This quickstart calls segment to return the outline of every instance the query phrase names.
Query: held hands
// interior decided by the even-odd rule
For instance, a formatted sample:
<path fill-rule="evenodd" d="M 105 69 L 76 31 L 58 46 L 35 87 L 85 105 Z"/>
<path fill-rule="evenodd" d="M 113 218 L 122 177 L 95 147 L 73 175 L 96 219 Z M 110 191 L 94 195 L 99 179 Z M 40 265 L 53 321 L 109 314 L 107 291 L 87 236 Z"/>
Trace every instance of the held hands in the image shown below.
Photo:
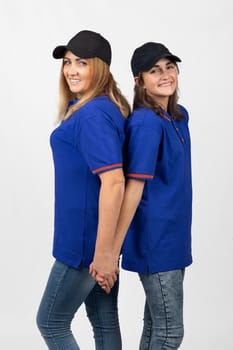
<path fill-rule="evenodd" d="M 113 287 L 117 279 L 117 277 L 119 273 L 119 269 L 118 265 L 119 257 L 114 255 L 110 253 L 96 253 L 94 257 L 94 259 L 89 268 L 89 272 L 99 285 L 104 289 L 106 293 L 110 293 L 111 288 Z"/>

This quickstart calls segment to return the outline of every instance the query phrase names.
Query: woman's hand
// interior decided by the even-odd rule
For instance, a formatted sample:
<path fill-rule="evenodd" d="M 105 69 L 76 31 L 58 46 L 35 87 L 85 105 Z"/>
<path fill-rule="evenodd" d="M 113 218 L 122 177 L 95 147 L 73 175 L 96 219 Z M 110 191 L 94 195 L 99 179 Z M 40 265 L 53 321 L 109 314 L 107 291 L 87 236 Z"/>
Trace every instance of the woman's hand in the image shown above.
<path fill-rule="evenodd" d="M 118 261 L 119 263 L 119 257 L 114 256 L 110 253 L 96 253 L 94 257 L 94 259 L 89 268 L 89 272 L 91 275 L 104 290 L 108 293 L 109 293 L 111 289 L 114 285 L 117 279 L 119 272 Z"/>

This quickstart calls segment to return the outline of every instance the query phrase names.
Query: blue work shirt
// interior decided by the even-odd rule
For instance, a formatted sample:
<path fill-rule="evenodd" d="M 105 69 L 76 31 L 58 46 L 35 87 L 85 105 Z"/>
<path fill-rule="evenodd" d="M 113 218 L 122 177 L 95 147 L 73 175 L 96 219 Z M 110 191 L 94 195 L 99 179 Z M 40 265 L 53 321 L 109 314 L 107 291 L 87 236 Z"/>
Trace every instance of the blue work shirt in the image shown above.
<path fill-rule="evenodd" d="M 192 263 L 191 247 L 192 188 L 191 175 L 190 140 L 188 125 L 188 113 L 183 107 L 179 106 L 186 119 L 180 121 L 174 120 L 165 110 L 162 117 L 149 108 L 140 108 L 134 111 L 127 123 L 126 140 L 126 157 L 127 177 L 146 181 L 141 200 L 129 229 L 123 247 L 122 267 L 127 270 L 143 273 L 149 272 L 153 273 L 183 268 Z"/>
<path fill-rule="evenodd" d="M 78 110 L 73 113 L 71 117 L 64 121 L 52 132 L 50 140 L 53 154 L 55 173 L 55 214 L 53 252 L 53 256 L 58 260 L 63 263 L 76 268 L 81 262 L 84 266 L 88 266 L 92 261 L 94 252 L 97 232 L 98 220 L 98 205 L 100 185 L 100 180 L 98 174 L 102 172 L 122 167 L 122 153 L 125 136 L 124 132 L 125 120 L 118 108 L 107 96 L 99 96 L 88 102 Z"/>

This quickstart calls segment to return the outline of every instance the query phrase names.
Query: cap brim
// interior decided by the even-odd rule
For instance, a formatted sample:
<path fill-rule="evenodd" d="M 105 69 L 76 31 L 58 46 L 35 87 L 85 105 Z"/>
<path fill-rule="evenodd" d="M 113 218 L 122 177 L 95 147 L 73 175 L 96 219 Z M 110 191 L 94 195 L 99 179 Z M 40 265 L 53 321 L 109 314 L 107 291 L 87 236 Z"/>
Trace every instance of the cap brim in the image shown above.
<path fill-rule="evenodd" d="M 52 54 L 55 59 L 59 59 L 64 57 L 64 54 L 67 49 L 67 47 L 63 45 L 64 46 L 58 46 L 53 50 L 53 54 Z"/>
<path fill-rule="evenodd" d="M 85 49 L 83 52 L 82 48 L 79 48 L 78 51 L 76 47 L 76 49 L 72 48 L 69 47 L 69 43 L 67 46 L 59 46 L 55 48 L 53 52 L 53 56 L 55 59 L 59 59 L 63 58 L 65 53 L 67 50 L 72 52 L 75 55 L 84 58 L 92 58 L 93 56 L 94 55 L 90 52 L 91 53 L 87 53 Z"/>
<path fill-rule="evenodd" d="M 176 62 L 181 62 L 181 59 L 177 56 L 170 54 L 163 54 L 165 55 L 161 55 L 156 58 L 156 61 L 153 62 L 153 64 L 157 63 L 160 59 L 164 58 L 171 59 L 171 61 Z"/>
<path fill-rule="evenodd" d="M 150 61 L 148 61 L 146 65 L 145 63 L 142 71 L 148 71 L 161 59 L 165 58 L 169 59 L 173 62 L 181 62 L 181 59 L 177 56 L 170 54 L 163 54 L 165 55 L 160 55 L 155 58 L 150 59 Z"/>
<path fill-rule="evenodd" d="M 165 55 L 164 57 L 170 58 L 171 60 L 177 62 L 181 62 L 181 60 L 178 56 L 172 55 Z"/>

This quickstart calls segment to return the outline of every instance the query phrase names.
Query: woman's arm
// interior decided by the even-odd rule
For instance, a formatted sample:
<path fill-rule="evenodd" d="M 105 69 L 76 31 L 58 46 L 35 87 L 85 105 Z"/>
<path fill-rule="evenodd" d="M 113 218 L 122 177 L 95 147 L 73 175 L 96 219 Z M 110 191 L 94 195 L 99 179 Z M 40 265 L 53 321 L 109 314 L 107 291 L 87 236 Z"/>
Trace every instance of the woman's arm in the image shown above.
<path fill-rule="evenodd" d="M 122 245 L 126 235 L 128 229 L 136 211 L 142 196 L 143 191 L 145 183 L 145 181 L 141 180 L 129 179 L 126 186 L 124 198 L 121 209 L 117 226 L 114 243 L 113 252 L 115 256 L 119 257 Z"/>
<path fill-rule="evenodd" d="M 125 181 L 122 169 L 115 169 L 110 171 L 104 172 L 99 175 L 101 183 L 99 198 L 99 206 L 98 229 L 94 257 L 93 262 L 90 267 L 90 272 L 95 279 L 97 276 L 108 281 L 109 288 L 111 288 L 116 280 L 118 271 L 118 259 L 113 256 L 113 251 L 116 228 L 124 194 Z"/>
<path fill-rule="evenodd" d="M 129 179 L 126 186 L 123 202 L 121 207 L 118 221 L 115 233 L 114 241 L 112 245 L 111 255 L 114 262 L 117 262 L 119 259 L 120 251 L 128 229 L 136 211 L 142 196 L 143 191 L 145 183 L 145 181 L 139 180 Z M 109 292 L 112 285 L 98 274 L 91 269 L 89 270 L 92 275 L 102 287 L 106 292 Z M 111 279 L 111 283 L 113 283 L 114 277 Z"/>

